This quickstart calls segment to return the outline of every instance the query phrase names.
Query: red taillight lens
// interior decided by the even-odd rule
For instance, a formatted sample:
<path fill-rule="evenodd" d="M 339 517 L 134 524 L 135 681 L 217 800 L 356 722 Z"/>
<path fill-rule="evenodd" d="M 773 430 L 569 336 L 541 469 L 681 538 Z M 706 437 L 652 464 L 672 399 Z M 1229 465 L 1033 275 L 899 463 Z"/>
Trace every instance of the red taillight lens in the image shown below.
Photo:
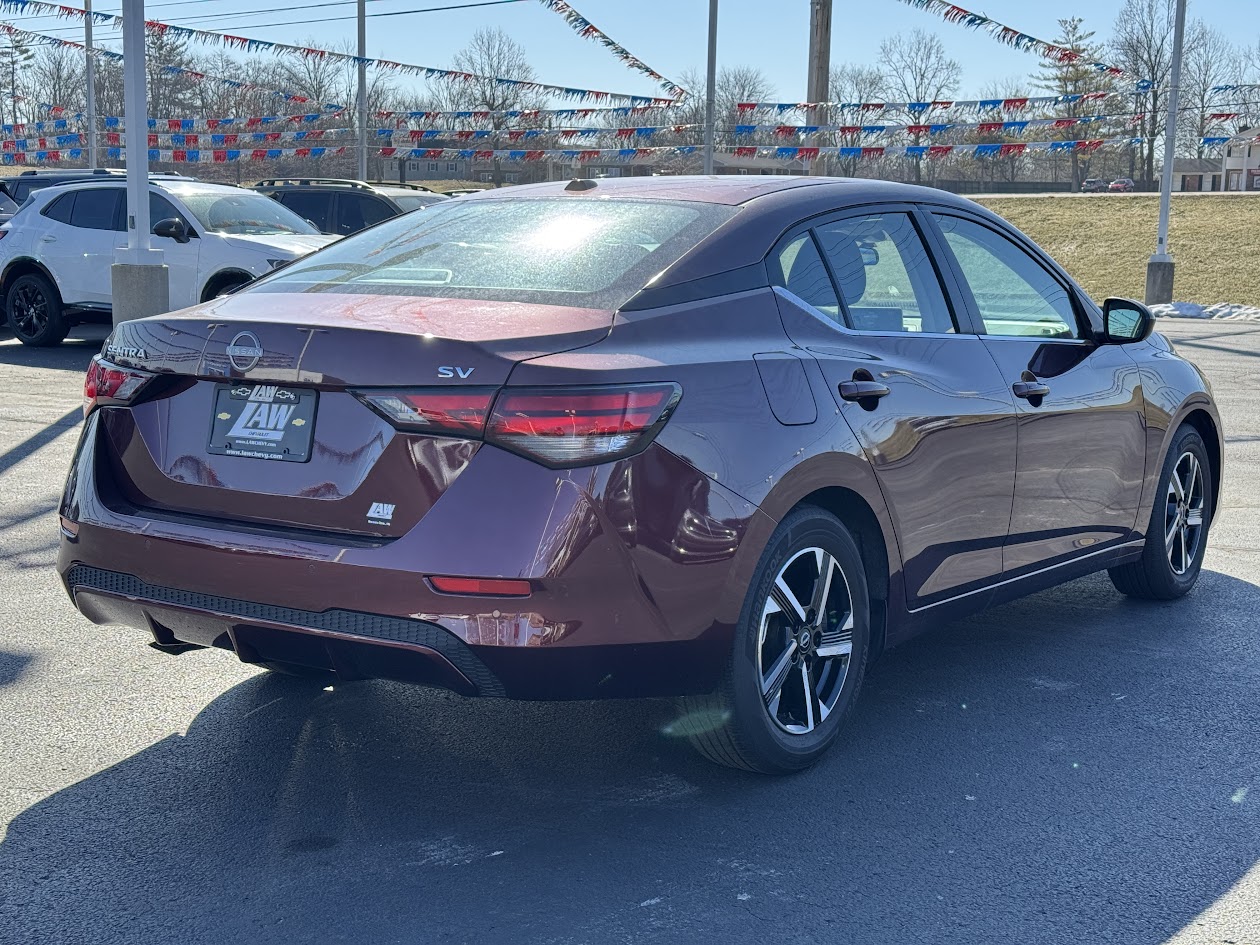
<path fill-rule="evenodd" d="M 429 583 L 438 591 L 442 593 L 463 595 L 505 597 L 528 597 L 531 592 L 531 586 L 528 580 L 451 577 L 429 577 Z"/>
<path fill-rule="evenodd" d="M 465 389 L 420 389 L 362 390 L 354 392 L 357 397 L 397 427 L 418 432 L 443 433 L 475 437 L 481 437 L 497 388 L 470 388 Z"/>
<path fill-rule="evenodd" d="M 155 375 L 132 368 L 125 368 L 114 365 L 96 355 L 89 366 L 84 385 L 84 417 L 98 406 L 126 404 L 132 401 L 148 383 L 154 379 Z"/>
<path fill-rule="evenodd" d="M 498 396 L 485 431 L 485 440 L 555 467 L 586 465 L 624 457 L 644 449 L 664 424 L 681 397 L 681 388 L 675 384 L 649 384 L 619 387 L 597 388 L 507 389 Z"/>

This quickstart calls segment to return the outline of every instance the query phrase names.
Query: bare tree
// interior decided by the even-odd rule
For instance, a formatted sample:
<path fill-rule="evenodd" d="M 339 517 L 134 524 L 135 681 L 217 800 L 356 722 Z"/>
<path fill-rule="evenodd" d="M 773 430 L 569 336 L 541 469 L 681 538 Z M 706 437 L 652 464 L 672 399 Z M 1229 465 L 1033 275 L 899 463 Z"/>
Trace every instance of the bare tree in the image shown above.
<path fill-rule="evenodd" d="M 919 28 L 908 34 L 898 34 L 884 41 L 880 46 L 879 62 L 884 78 L 884 86 L 889 96 L 905 102 L 928 103 L 950 97 L 959 89 L 962 68 L 957 61 L 949 58 L 941 41 L 937 36 Z M 916 158 L 911 160 L 915 183 L 922 182 L 922 161 Z M 914 145 L 919 146 L 921 135 L 912 135 Z"/>
<path fill-rule="evenodd" d="M 1182 151 L 1203 159 L 1206 151 L 1201 139 L 1214 132 L 1232 133 L 1239 129 L 1236 123 L 1222 125 L 1210 117 L 1217 113 L 1239 111 L 1246 106 L 1224 107 L 1223 103 L 1233 100 L 1213 91 L 1217 86 L 1242 83 L 1244 66 L 1239 52 L 1223 33 L 1208 26 L 1201 20 L 1196 20 L 1189 27 L 1182 72 L 1180 99 L 1179 136 L 1182 140 Z M 1241 96 L 1249 101 L 1252 96 Z"/>
<path fill-rule="evenodd" d="M 1139 123 L 1140 134 L 1145 140 L 1142 150 L 1142 165 L 1139 171 L 1134 160 L 1132 176 L 1140 178 L 1147 188 L 1153 188 L 1155 177 L 1154 163 L 1158 140 L 1166 125 L 1165 94 L 1170 81 L 1176 0 L 1126 0 L 1115 22 L 1112 43 L 1112 55 L 1134 81 L 1151 83 L 1149 90 L 1142 98 L 1142 117 Z"/>

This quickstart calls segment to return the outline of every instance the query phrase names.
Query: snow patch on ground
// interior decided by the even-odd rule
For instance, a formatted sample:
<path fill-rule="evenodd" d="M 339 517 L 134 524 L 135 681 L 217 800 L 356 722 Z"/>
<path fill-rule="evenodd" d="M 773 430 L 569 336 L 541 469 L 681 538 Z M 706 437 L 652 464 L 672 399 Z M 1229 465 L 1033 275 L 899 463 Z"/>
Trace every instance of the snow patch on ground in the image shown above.
<path fill-rule="evenodd" d="M 1260 307 L 1233 303 L 1217 303 L 1206 306 L 1188 302 L 1175 302 L 1170 304 L 1159 304 L 1150 306 L 1152 312 L 1158 318 L 1223 319 L 1227 320 L 1260 321 Z"/>

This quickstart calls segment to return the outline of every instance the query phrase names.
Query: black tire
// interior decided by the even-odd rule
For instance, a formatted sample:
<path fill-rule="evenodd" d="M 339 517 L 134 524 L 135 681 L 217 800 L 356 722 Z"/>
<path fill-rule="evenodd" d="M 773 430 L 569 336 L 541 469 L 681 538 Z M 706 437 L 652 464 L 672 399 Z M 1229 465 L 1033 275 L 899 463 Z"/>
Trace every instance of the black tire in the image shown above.
<path fill-rule="evenodd" d="M 704 757 L 718 764 L 761 773 L 785 774 L 813 766 L 839 736 L 857 698 L 866 670 L 870 636 L 869 596 L 860 554 L 852 536 L 836 517 L 818 507 L 802 506 L 787 516 L 774 533 L 760 561 L 743 606 L 730 658 L 721 685 L 711 694 L 681 699 L 681 717 L 675 726 Z M 831 566 L 832 585 L 825 610 L 831 615 L 826 622 L 809 620 L 815 609 L 811 605 L 804 621 L 786 616 L 788 612 L 770 599 L 781 571 L 790 587 L 817 589 L 817 582 L 810 583 L 810 573 L 818 574 L 817 551 L 823 551 L 838 567 L 843 580 L 837 583 Z M 791 683 L 780 683 L 778 690 L 764 684 L 786 655 L 797 654 L 787 671 Z M 818 653 L 819 645 L 832 652 L 843 648 L 843 626 L 851 623 L 848 655 L 825 657 Z M 819 701 L 806 703 L 806 678 L 812 681 Z M 799 644 L 808 623 L 816 628 L 809 644 Z M 779 697 L 763 696 L 763 690 L 778 691 Z M 821 637 L 823 625 L 831 636 Z M 824 715 L 824 700 L 831 702 Z M 763 675 L 762 663 L 770 666 Z"/>
<path fill-rule="evenodd" d="M 1142 555 L 1138 560 L 1109 569 L 1108 573 L 1116 589 L 1128 596 L 1150 600 L 1167 601 L 1182 597 L 1194 587 L 1201 571 L 1215 500 L 1212 490 L 1211 462 L 1201 436 L 1193 427 L 1184 424 L 1174 436 L 1162 469 Z M 1176 498 L 1177 492 L 1173 485 L 1175 475 L 1180 486 L 1190 465 L 1186 457 L 1192 457 L 1198 468 L 1197 488 L 1193 482 L 1188 483 L 1190 494 L 1184 501 Z M 1176 532 L 1171 546 L 1166 542 L 1170 529 Z M 1185 539 L 1187 546 L 1179 544 Z"/>
<path fill-rule="evenodd" d="M 208 302 L 226 293 L 236 289 L 253 281 L 251 276 L 240 274 L 229 274 L 216 277 L 208 282 L 202 294 L 200 302 Z"/>
<path fill-rule="evenodd" d="M 10 287 L 5 300 L 5 310 L 10 328 L 19 341 L 26 345 L 38 347 L 48 347 L 60 344 L 68 334 L 70 325 L 64 314 L 61 297 L 50 281 L 39 273 L 27 273 L 17 278 Z"/>

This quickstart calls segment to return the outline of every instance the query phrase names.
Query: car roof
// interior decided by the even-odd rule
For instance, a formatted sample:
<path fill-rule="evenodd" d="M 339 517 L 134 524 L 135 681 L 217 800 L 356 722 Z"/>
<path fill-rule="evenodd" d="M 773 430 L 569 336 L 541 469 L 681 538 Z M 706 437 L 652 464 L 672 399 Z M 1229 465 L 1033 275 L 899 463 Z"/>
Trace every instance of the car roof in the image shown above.
<path fill-rule="evenodd" d="M 840 212 L 867 204 L 928 204 L 965 209 L 982 216 L 994 216 L 973 201 L 935 188 L 877 180 L 799 176 L 726 175 L 613 178 L 587 182 L 575 188 L 572 182 L 555 182 L 496 189 L 459 197 L 469 202 L 563 198 L 579 200 L 624 199 L 711 203 L 738 211 L 656 279 L 655 287 L 669 286 L 760 263 L 781 234 L 810 217 Z"/>
<path fill-rule="evenodd" d="M 970 206 L 971 202 L 934 188 L 877 180 L 790 175 L 681 176 L 611 178 L 585 182 L 582 189 L 574 189 L 572 181 L 552 182 L 481 191 L 465 196 L 472 200 L 563 196 L 567 197 L 649 199 L 712 203 L 726 206 L 791 204 L 803 206 L 813 202 L 836 209 L 873 200 L 894 201 L 921 201 L 930 198 L 936 201 Z"/>
<path fill-rule="evenodd" d="M 210 192 L 237 193 L 249 192 L 249 188 L 201 181 L 195 179 L 175 176 L 149 175 L 149 185 L 179 196 L 190 193 Z M 53 196 L 79 190 L 85 190 L 103 186 L 118 189 L 124 188 L 127 183 L 123 176 L 68 181 L 60 186 L 44 188 L 36 193 Z"/>

